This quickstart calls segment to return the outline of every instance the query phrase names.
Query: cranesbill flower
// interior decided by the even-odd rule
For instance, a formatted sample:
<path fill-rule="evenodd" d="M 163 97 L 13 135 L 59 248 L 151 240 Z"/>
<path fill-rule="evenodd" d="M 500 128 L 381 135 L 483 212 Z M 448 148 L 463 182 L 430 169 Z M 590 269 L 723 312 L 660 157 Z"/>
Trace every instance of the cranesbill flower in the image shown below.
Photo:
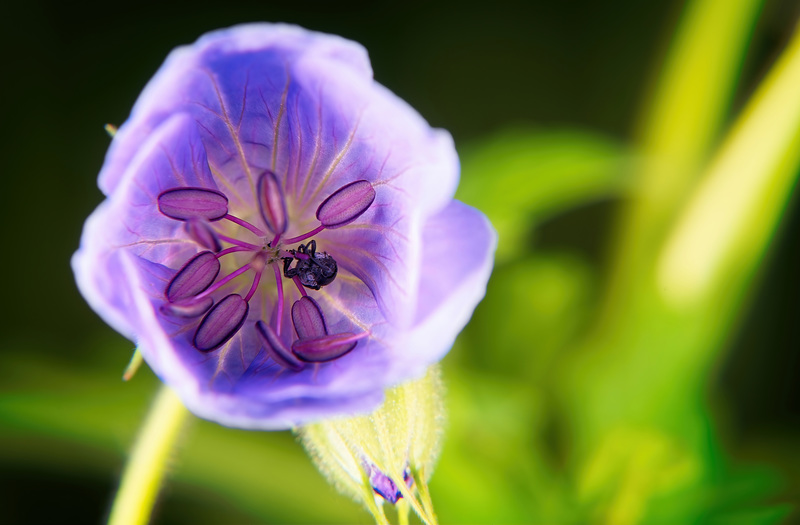
<path fill-rule="evenodd" d="M 113 328 L 135 341 L 149 365 L 195 414 L 231 426 L 267 429 L 285 428 L 336 414 L 363 412 L 378 406 L 386 387 L 420 375 L 446 353 L 482 295 L 491 269 L 495 236 L 484 215 L 452 198 L 458 179 L 458 160 L 448 133 L 433 129 L 409 106 L 374 81 L 365 50 L 355 43 L 291 26 L 256 24 L 206 34 L 195 44 L 175 50 L 143 91 L 130 116 L 115 135 L 98 180 L 106 199 L 87 221 L 73 265 L 80 290 L 91 305 Z"/>

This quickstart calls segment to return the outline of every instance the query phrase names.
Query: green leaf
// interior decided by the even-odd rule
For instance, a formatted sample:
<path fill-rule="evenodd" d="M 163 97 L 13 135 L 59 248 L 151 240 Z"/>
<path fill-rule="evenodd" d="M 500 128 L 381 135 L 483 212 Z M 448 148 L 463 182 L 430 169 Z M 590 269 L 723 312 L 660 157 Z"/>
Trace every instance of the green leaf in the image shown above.
<path fill-rule="evenodd" d="M 618 194 L 627 188 L 630 155 L 624 147 L 608 137 L 579 130 L 563 130 L 507 129 L 485 140 L 461 148 L 462 180 L 457 193 L 457 198 L 485 212 L 498 232 L 499 240 L 497 255 L 498 264 L 525 250 L 525 236 L 536 222 L 574 207 Z"/>

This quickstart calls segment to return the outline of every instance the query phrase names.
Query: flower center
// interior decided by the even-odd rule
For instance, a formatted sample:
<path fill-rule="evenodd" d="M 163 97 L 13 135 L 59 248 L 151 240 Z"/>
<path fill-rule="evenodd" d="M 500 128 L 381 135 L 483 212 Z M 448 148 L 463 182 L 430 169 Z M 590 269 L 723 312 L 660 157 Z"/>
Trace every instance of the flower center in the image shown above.
<path fill-rule="evenodd" d="M 306 289 L 317 290 L 333 282 L 339 272 L 336 260 L 327 252 L 319 251 L 313 236 L 326 229 L 335 229 L 353 222 L 371 207 L 376 195 L 374 187 L 366 180 L 354 181 L 336 190 L 321 203 L 316 212 L 319 224 L 306 233 L 294 237 L 283 238 L 289 226 L 284 196 L 274 172 L 266 171 L 258 179 L 256 200 L 266 230 L 228 212 L 228 197 L 216 190 L 193 187 L 172 188 L 161 193 L 157 199 L 160 212 L 171 219 L 185 222 L 185 229 L 189 237 L 205 250 L 196 254 L 181 267 L 165 288 L 165 301 L 160 308 L 164 313 L 194 323 L 200 316 L 192 342 L 197 351 L 210 352 L 223 346 L 240 331 L 250 313 L 249 303 L 259 288 L 264 271 L 271 267 L 275 278 L 277 294 L 272 322 L 259 319 L 255 324 L 255 329 L 271 358 L 282 367 L 297 371 L 302 370 L 307 364 L 335 360 L 353 350 L 359 340 L 369 336 L 368 332 L 329 333 L 322 310 Z M 291 318 L 296 334 L 287 346 L 281 336 L 284 300 L 283 279 L 291 280 L 302 296 L 291 307 Z M 227 221 L 258 236 L 263 242 L 255 244 L 219 232 L 220 221 Z M 226 285 L 248 272 L 252 272 L 252 282 L 244 297 L 238 293 L 222 294 Z M 246 263 L 220 278 L 221 258 L 235 253 Z M 294 250 L 283 248 L 300 242 Z"/>

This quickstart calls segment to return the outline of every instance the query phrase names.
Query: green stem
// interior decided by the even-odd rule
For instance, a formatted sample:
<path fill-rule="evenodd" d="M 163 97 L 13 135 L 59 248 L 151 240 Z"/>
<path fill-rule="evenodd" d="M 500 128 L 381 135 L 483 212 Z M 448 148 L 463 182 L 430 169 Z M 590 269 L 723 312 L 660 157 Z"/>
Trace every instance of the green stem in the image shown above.
<path fill-rule="evenodd" d="M 430 515 L 426 509 L 424 509 L 411 490 L 409 489 L 404 480 L 402 472 L 395 470 L 388 470 L 388 476 L 394 480 L 399 480 L 401 481 L 394 484 L 401 493 L 403 497 L 420 518 L 426 525 L 439 525 L 435 515 Z"/>
<path fill-rule="evenodd" d="M 123 374 L 123 381 L 129 381 L 138 370 L 143 362 L 143 357 L 138 347 L 134 352 L 130 361 Z"/>
<path fill-rule="evenodd" d="M 435 523 L 437 519 L 433 506 L 433 503 L 427 483 L 425 474 L 420 470 L 412 468 L 411 473 L 419 493 L 422 506 Z"/>
<path fill-rule="evenodd" d="M 396 502 L 396 508 L 398 516 L 398 525 L 409 525 L 409 504 L 402 498 Z"/>
<path fill-rule="evenodd" d="M 383 510 L 382 505 L 378 505 L 375 500 L 375 497 L 368 477 L 366 473 L 362 473 L 362 488 L 364 496 L 364 502 L 370 512 L 375 520 L 377 525 L 389 525 L 389 522 Z"/>
<path fill-rule="evenodd" d="M 167 462 L 174 445 L 187 418 L 188 412 L 179 399 L 168 387 L 162 386 L 145 422 L 123 473 L 119 489 L 115 497 L 107 525 L 142 525 L 148 523 L 152 509 L 165 474 Z"/>

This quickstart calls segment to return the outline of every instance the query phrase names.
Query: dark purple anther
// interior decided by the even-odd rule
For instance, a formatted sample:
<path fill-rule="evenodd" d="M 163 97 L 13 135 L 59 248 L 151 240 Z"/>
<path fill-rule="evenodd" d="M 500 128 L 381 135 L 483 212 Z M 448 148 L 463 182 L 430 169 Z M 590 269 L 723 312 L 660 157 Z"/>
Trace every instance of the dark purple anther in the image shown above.
<path fill-rule="evenodd" d="M 205 251 L 197 254 L 182 267 L 168 284 L 165 294 L 168 301 L 174 302 L 193 297 L 207 289 L 215 280 L 220 270 L 220 264 L 213 252 Z"/>
<path fill-rule="evenodd" d="M 226 196 L 215 190 L 188 187 L 171 189 L 163 192 L 158 196 L 158 208 L 161 213 L 171 218 L 184 221 L 194 219 L 199 220 L 214 221 L 222 219 L 228 212 L 228 200 Z"/>
<path fill-rule="evenodd" d="M 308 296 L 304 296 L 293 304 L 291 312 L 292 321 L 299 339 L 308 339 L 327 335 L 328 333 L 323 314 L 319 306 L 314 299 Z"/>
<path fill-rule="evenodd" d="M 286 208 L 282 190 L 275 174 L 270 171 L 266 171 L 261 176 L 258 182 L 257 196 L 262 217 L 269 228 L 275 235 L 281 235 L 286 232 L 287 224 L 287 219 Z"/>
<path fill-rule="evenodd" d="M 249 304 L 239 294 L 230 294 L 224 298 L 208 312 L 201 322 L 194 336 L 193 344 L 196 349 L 206 352 L 218 348 L 236 334 L 243 324 L 249 311 Z"/>
<path fill-rule="evenodd" d="M 325 362 L 334 360 L 343 356 L 355 348 L 358 340 L 365 336 L 347 332 L 299 340 L 295 341 L 292 345 L 292 352 L 301 360 L 307 362 Z"/>
<path fill-rule="evenodd" d="M 210 309 L 214 302 L 212 297 L 208 296 L 198 299 L 191 298 L 187 300 L 174 303 L 163 303 L 160 308 L 161 312 L 167 315 L 171 315 L 177 317 L 191 318 L 200 316 Z"/>
<path fill-rule="evenodd" d="M 189 236 L 196 242 L 205 248 L 214 252 L 219 252 L 222 248 L 219 240 L 215 232 L 205 221 L 195 219 L 191 219 L 186 222 L 186 230 Z"/>
<path fill-rule="evenodd" d="M 337 228 L 348 224 L 357 218 L 369 208 L 375 199 L 376 193 L 371 183 L 365 180 L 358 180 L 340 188 L 323 201 L 317 209 L 316 216 L 325 227 L 331 229 Z"/>
<path fill-rule="evenodd" d="M 268 353 L 273 360 L 281 366 L 296 371 L 302 370 L 306 365 L 297 359 L 269 326 L 262 321 L 256 322 L 256 331 L 266 348 Z"/>

